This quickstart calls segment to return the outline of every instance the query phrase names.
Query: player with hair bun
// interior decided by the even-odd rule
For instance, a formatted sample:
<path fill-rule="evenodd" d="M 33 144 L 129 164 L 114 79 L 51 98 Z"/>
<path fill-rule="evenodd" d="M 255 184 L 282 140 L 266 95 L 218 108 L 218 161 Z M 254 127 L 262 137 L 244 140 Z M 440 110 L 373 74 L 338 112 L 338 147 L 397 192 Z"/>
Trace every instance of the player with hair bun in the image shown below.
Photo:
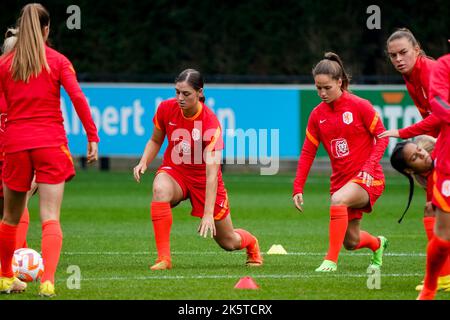
<path fill-rule="evenodd" d="M 406 28 L 400 28 L 390 35 L 386 42 L 386 50 L 392 64 L 398 72 L 402 74 L 407 90 L 423 119 L 427 118 L 431 113 L 431 108 L 429 99 L 430 77 L 432 71 L 436 63 L 435 60 L 427 56 L 419 43 L 411 31 Z M 438 132 L 434 129 L 430 127 L 430 131 L 427 134 L 437 138 Z"/>
<path fill-rule="evenodd" d="M 388 144 L 388 138 L 378 139 L 377 135 L 385 130 L 382 121 L 370 102 L 354 95 L 348 91 L 349 79 L 342 62 L 337 54 L 329 52 L 324 57 L 314 68 L 312 72 L 319 97 L 323 100 L 310 114 L 306 131 L 306 136 L 299 160 L 293 191 L 293 201 L 298 210 L 303 211 L 303 191 L 306 180 L 320 143 L 322 143 L 330 158 L 332 170 L 331 181 L 331 197 L 328 252 L 323 262 L 315 271 L 320 272 L 327 272 L 336 271 L 339 253 L 342 245 L 348 250 L 355 250 L 368 247 L 373 253 L 369 267 L 380 269 L 383 253 L 389 241 L 383 236 L 376 237 L 360 229 L 360 222 L 362 218 L 363 212 L 371 212 L 374 204 L 383 191 L 385 186 L 383 173 L 380 161 Z"/>
<path fill-rule="evenodd" d="M 207 237 L 209 233 L 221 247 L 228 251 L 246 249 L 247 255 L 247 266 L 261 266 L 263 262 L 257 238 L 244 229 L 234 229 L 231 219 L 227 193 L 222 178 L 221 165 L 221 154 L 224 146 L 221 128 L 216 116 L 204 103 L 205 99 L 203 90 L 204 82 L 201 73 L 193 69 L 186 69 L 178 75 L 175 81 L 175 89 L 176 97 L 164 101 L 159 105 L 153 120 L 154 124 L 154 131 L 146 146 L 140 161 L 134 168 L 134 177 L 138 183 L 142 175 L 158 153 L 166 135 L 168 139 L 168 146 L 164 154 L 163 162 L 157 171 L 153 184 L 153 196 L 151 204 L 151 216 L 158 255 L 157 261 L 150 270 L 164 270 L 172 268 L 172 263 L 170 245 L 170 234 L 172 222 L 172 207 L 189 198 L 192 205 L 191 215 L 202 218 L 198 229 L 200 236 Z"/>

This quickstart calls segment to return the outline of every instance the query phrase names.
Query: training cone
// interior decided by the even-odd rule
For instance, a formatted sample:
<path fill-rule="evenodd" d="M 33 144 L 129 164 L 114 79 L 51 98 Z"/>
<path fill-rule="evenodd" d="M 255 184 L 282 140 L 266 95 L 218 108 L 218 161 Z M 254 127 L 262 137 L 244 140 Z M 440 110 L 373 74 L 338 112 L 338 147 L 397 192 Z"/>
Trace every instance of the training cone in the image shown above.
<path fill-rule="evenodd" d="M 267 254 L 287 254 L 287 252 L 283 247 L 282 245 L 272 245 Z"/>
<path fill-rule="evenodd" d="M 259 289 L 259 287 L 256 283 L 251 277 L 247 276 L 248 277 L 244 277 L 239 280 L 234 287 L 236 289 Z"/>

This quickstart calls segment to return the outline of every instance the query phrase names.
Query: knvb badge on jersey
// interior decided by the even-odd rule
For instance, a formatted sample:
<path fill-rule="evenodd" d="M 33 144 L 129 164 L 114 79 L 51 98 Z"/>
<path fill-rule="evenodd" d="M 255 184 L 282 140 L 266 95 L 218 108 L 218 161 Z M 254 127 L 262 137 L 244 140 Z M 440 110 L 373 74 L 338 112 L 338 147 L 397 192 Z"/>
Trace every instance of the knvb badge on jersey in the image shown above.
<path fill-rule="evenodd" d="M 216 128 L 207 129 L 203 131 L 202 121 L 195 121 L 192 129 L 181 128 L 177 128 L 170 133 L 169 141 L 174 145 L 171 151 L 171 159 L 174 164 L 200 164 L 221 162 L 222 158 L 216 155 L 209 159 L 211 155 L 210 151 L 214 150 L 217 146 L 221 154 L 223 148 L 226 155 L 234 154 L 236 149 L 238 154 L 247 153 L 249 164 L 261 164 L 261 175 L 272 175 L 277 173 L 279 168 L 279 130 L 275 129 L 270 129 L 270 136 L 267 129 L 250 129 L 243 131 L 242 129 L 228 130 L 225 135 L 225 144 L 223 144 L 222 136 L 222 132 Z M 227 164 L 246 164 L 246 157 L 240 158 L 227 156 L 226 161 Z"/>

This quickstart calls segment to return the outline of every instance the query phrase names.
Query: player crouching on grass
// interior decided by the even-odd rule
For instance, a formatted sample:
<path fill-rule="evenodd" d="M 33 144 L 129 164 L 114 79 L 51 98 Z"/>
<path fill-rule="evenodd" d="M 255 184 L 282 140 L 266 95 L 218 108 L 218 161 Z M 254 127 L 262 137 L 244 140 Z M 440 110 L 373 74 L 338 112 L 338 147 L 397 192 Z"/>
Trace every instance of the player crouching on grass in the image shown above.
<path fill-rule="evenodd" d="M 433 238 L 434 234 L 433 230 L 435 225 L 435 209 L 432 204 L 433 186 L 434 166 L 433 162 L 436 139 L 430 136 L 423 136 L 417 138 L 415 142 L 409 141 L 400 142 L 395 147 L 391 156 L 391 164 L 396 170 L 406 176 L 410 183 L 410 189 L 408 203 L 403 215 L 408 211 L 413 195 L 414 186 L 413 177 L 426 191 L 426 202 L 424 210 L 424 216 L 423 220 L 428 242 Z M 439 274 L 438 286 L 438 290 L 443 290 L 450 293 L 450 257 L 448 257 Z M 421 291 L 424 285 L 420 284 L 416 288 L 417 291 Z"/>
<path fill-rule="evenodd" d="M 373 253 L 369 267 L 379 269 L 382 264 L 382 256 L 387 244 L 387 239 L 382 236 L 376 237 L 360 229 L 360 222 L 364 212 L 371 212 L 374 204 L 381 195 L 385 187 L 383 170 L 379 162 L 388 144 L 388 138 L 380 139 L 376 136 L 385 130 L 382 121 L 369 101 L 360 98 L 348 92 L 349 78 L 338 55 L 330 52 L 325 54 L 324 59 L 317 64 L 312 71 L 319 97 L 323 100 L 311 113 L 308 122 L 306 132 L 306 138 L 299 158 L 293 193 L 293 201 L 298 210 L 303 211 L 303 188 L 321 141 L 330 158 L 332 167 L 331 186 L 331 199 L 329 233 L 329 247 L 328 252 L 323 262 L 315 271 L 320 272 L 329 272 L 336 271 L 339 252 L 343 244 L 347 250 L 369 248 Z"/>
<path fill-rule="evenodd" d="M 246 230 L 233 228 L 227 194 L 222 178 L 221 167 L 221 153 L 224 146 L 220 125 L 214 113 L 204 104 L 205 98 L 203 92 L 204 85 L 202 75 L 194 69 L 187 69 L 180 73 L 175 82 L 175 88 L 176 98 L 165 100 L 159 106 L 153 120 L 154 124 L 153 134 L 146 146 L 142 157 L 138 165 L 134 167 L 134 176 L 137 182 L 158 153 L 166 135 L 168 139 L 168 146 L 164 154 L 163 162 L 157 171 L 153 183 L 153 198 L 151 204 L 151 216 L 158 255 L 157 261 L 150 270 L 160 270 L 171 269 L 170 232 L 173 218 L 171 208 L 177 206 L 180 202 L 189 198 L 192 205 L 191 215 L 200 217 L 201 221 L 198 230 L 200 236 L 207 237 L 209 233 L 222 248 L 228 251 L 247 249 L 247 266 L 260 266 L 263 262 L 257 239 Z"/>

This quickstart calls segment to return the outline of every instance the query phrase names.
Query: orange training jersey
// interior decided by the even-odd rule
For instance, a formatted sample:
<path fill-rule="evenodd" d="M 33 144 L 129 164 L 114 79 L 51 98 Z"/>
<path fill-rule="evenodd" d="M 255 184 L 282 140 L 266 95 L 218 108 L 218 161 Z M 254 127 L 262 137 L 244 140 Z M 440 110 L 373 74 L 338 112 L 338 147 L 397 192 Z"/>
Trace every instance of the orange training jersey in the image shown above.
<path fill-rule="evenodd" d="M 195 115 L 190 118 L 185 117 L 175 98 L 164 101 L 160 104 L 153 119 L 154 125 L 159 129 L 164 132 L 168 139 L 168 146 L 164 154 L 163 165 L 176 167 L 189 175 L 198 175 L 206 177 L 206 166 L 204 156 L 205 151 L 223 150 L 224 146 L 220 124 L 216 116 L 205 104 L 201 103 L 201 107 Z"/>
<path fill-rule="evenodd" d="M 4 143 L 4 132 L 5 128 L 6 114 L 7 106 L 3 94 L 0 94 L 0 161 L 3 161 Z"/>
<path fill-rule="evenodd" d="M 431 112 L 431 107 L 429 99 L 430 82 L 431 74 L 432 70 L 436 64 L 436 61 L 424 56 L 419 56 L 417 59 L 412 71 L 410 75 L 403 77 L 405 81 L 408 92 L 415 104 L 423 118 L 426 118 Z"/>
<path fill-rule="evenodd" d="M 60 106 L 60 90 L 61 84 L 67 92 L 84 127 L 89 141 L 98 142 L 97 129 L 92 119 L 89 107 L 85 97 L 79 86 L 73 66 L 65 56 L 53 49 L 45 46 L 45 52 L 50 71 L 43 68 L 38 76 L 31 76 L 28 83 L 21 81 L 14 81 L 10 69 L 15 52 L 15 50 L 0 59 L 0 96 L 3 92 L 6 100 L 8 119 L 6 126 L 4 143 L 5 147 L 5 152 L 10 153 L 25 150 L 44 147 L 57 147 L 68 143 L 64 128 L 62 112 Z"/>
<path fill-rule="evenodd" d="M 380 161 L 388 144 L 388 138 L 378 139 L 377 135 L 383 132 L 385 128 L 378 114 L 370 103 L 366 100 L 344 91 L 340 97 L 331 104 L 323 102 L 313 109 L 310 115 L 306 131 L 306 137 L 298 163 L 297 174 L 294 183 L 294 194 L 303 193 L 303 187 L 321 141 L 330 158 L 332 170 L 331 183 L 331 193 L 336 191 L 356 176 L 361 171 L 365 171 L 374 177 L 374 183 L 384 183 L 384 177 Z"/>

